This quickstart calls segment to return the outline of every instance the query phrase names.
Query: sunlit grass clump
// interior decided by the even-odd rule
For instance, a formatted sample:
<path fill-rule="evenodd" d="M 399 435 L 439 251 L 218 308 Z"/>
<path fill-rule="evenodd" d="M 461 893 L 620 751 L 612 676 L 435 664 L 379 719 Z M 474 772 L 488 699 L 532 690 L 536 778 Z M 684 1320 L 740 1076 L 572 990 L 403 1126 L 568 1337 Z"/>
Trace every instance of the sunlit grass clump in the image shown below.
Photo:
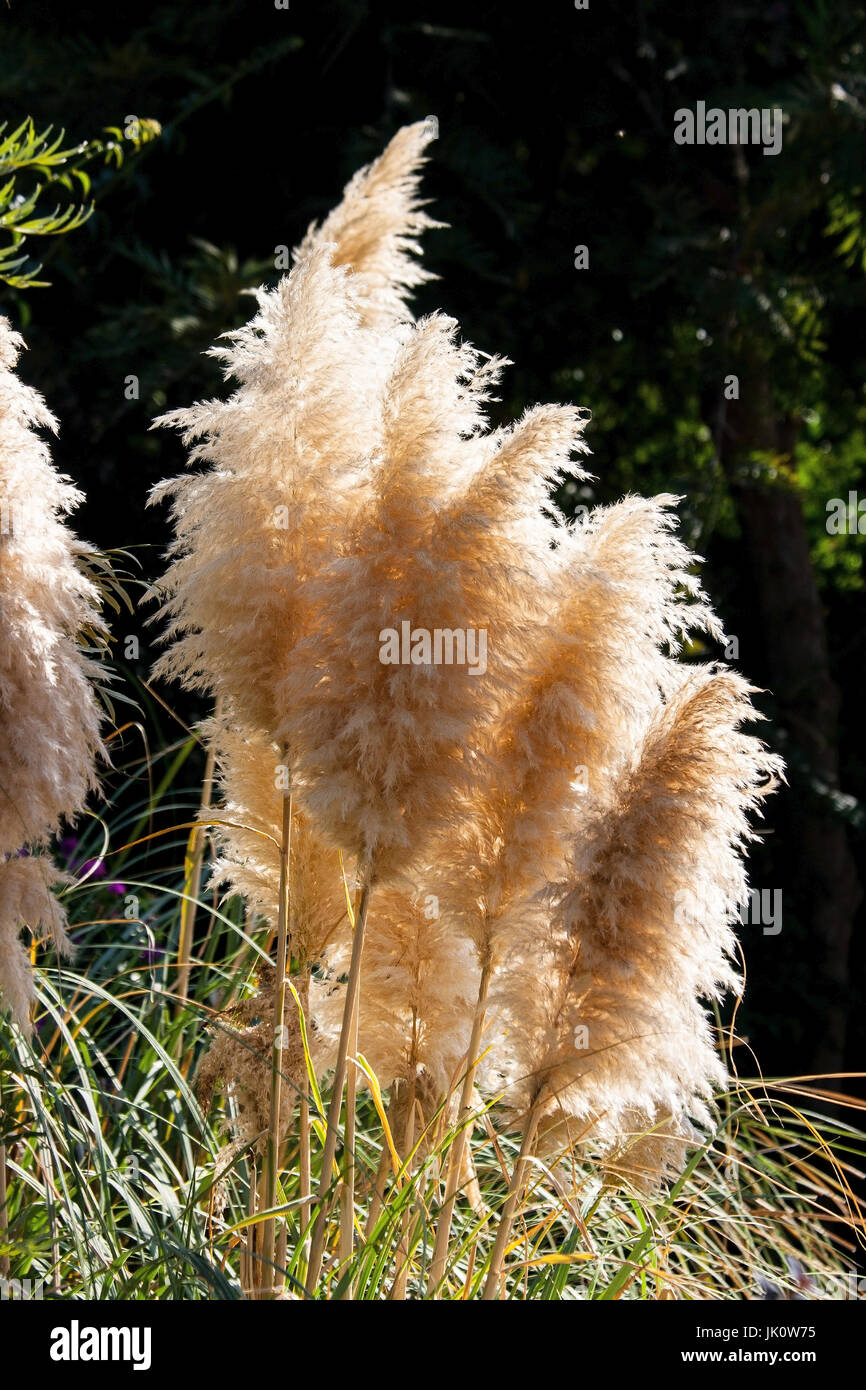
<path fill-rule="evenodd" d="M 34 1038 L 2 1026 L 3 1120 L 8 1169 L 8 1230 L 0 1233 L 0 1253 L 13 1277 L 42 1282 L 44 1297 L 71 1299 L 241 1299 L 266 1282 L 254 1252 L 262 1215 L 249 1216 L 258 1176 L 253 1145 L 226 1148 L 226 1126 L 239 1124 L 239 1097 L 198 1094 L 195 1079 L 206 1022 L 225 1036 L 234 1002 L 250 997 L 267 938 L 266 928 L 246 936 L 236 904 L 224 913 L 204 898 L 199 907 L 200 936 L 188 1009 L 179 1016 L 174 986 L 184 842 L 197 795 L 168 789 L 155 815 L 156 840 L 124 852 L 126 840 L 148 833 L 148 806 L 120 818 L 117 852 L 104 862 L 108 871 L 66 895 L 81 968 L 40 968 Z M 866 1158 L 854 1108 L 832 1121 L 819 1115 L 818 1092 L 809 1083 L 738 1081 L 730 1087 L 680 1179 L 656 1195 L 589 1163 L 534 1160 L 513 1228 L 505 1263 L 507 1296 L 523 1299 L 741 1299 L 762 1297 L 759 1275 L 791 1295 L 798 1291 L 789 1258 L 811 1276 L 807 1297 L 846 1298 L 864 1229 L 852 1192 Z M 339 1260 L 339 1216 L 329 1223 L 326 1262 L 315 1296 L 336 1298 L 352 1284 L 356 1299 L 388 1299 L 398 1278 L 409 1297 L 423 1297 L 428 1286 L 441 1181 L 454 1141 L 453 1120 L 432 1112 L 407 1167 L 389 1146 L 382 1111 L 398 1131 L 406 1104 L 377 1107 L 369 1093 L 359 1107 L 356 1130 L 356 1244 L 349 1263 Z M 471 1126 L 468 1156 L 478 1184 L 457 1200 L 440 1297 L 479 1298 L 519 1142 L 488 1113 Z M 304 1298 L 304 1245 L 296 1139 L 288 1144 L 278 1194 L 285 1223 L 285 1295 Z M 148 864 L 160 844 L 174 845 L 178 865 L 148 882 Z M 99 854 L 101 837 L 97 829 L 70 852 L 77 863 Z M 144 921 L 123 919 L 123 903 L 134 892 Z M 179 752 L 169 747 L 155 762 L 157 781 Z"/>
<path fill-rule="evenodd" d="M 571 405 L 540 405 L 495 428 L 489 402 L 507 363 L 471 348 L 444 314 L 413 321 L 406 297 L 420 280 L 418 176 L 428 125 L 402 130 L 379 160 L 352 180 L 338 209 L 297 249 L 293 271 L 259 297 L 256 317 L 216 349 L 234 393 L 173 412 L 159 423 L 180 427 L 195 469 L 156 488 L 153 501 L 170 500 L 174 536 L 158 592 L 165 647 L 156 671 L 213 702 L 193 737 L 205 752 L 204 786 L 184 797 L 173 786 L 191 739 L 143 760 L 153 790 L 137 816 L 130 782 L 102 815 L 102 845 L 78 846 L 65 896 L 79 961 L 41 970 L 34 1033 L 8 1025 L 3 1139 L 11 1178 L 0 1255 L 67 1298 L 725 1298 L 805 1278 L 816 1297 L 842 1289 L 862 1225 L 851 1190 L 860 1139 L 843 1121 L 813 1118 L 818 1096 L 794 1085 L 739 1082 L 723 1012 L 740 987 L 735 926 L 747 891 L 746 850 L 782 765 L 750 731 L 753 689 L 725 664 L 682 660 L 690 633 L 709 643 L 724 636 L 677 531 L 673 497 L 627 498 L 569 527 L 548 501 L 553 486 L 582 472 L 584 412 Z M 122 913 L 95 883 L 95 865 L 110 872 Z"/>

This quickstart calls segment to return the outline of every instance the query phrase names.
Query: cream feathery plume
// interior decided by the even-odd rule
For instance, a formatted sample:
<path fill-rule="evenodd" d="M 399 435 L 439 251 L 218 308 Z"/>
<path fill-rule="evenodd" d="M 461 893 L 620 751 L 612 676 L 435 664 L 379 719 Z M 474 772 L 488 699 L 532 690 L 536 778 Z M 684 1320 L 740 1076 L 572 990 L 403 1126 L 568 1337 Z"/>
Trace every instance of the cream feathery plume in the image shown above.
<path fill-rule="evenodd" d="M 721 997 L 733 982 L 734 921 L 747 890 L 743 851 L 754 834 L 749 820 L 782 771 L 781 761 L 739 726 L 756 716 L 749 697 L 753 689 L 732 672 L 708 666 L 678 673 L 667 703 L 649 728 L 639 757 L 576 834 L 569 878 L 555 890 L 552 924 L 541 903 L 496 984 L 496 1006 L 508 1029 L 493 1082 L 520 1116 L 523 1139 L 491 1255 L 484 1299 L 497 1299 L 512 1220 L 525 1183 L 533 1147 L 540 1143 L 554 1151 L 575 1147 L 614 1156 L 636 1138 L 640 1180 L 643 1187 L 682 1164 L 692 1124 L 709 1122 L 708 1101 L 726 1078 L 702 1001 Z"/>
<path fill-rule="evenodd" d="M 315 632 L 294 650 L 281 699 L 288 716 L 279 736 L 296 750 L 302 796 L 325 833 L 354 852 L 368 881 L 390 877 L 418 855 L 439 826 L 452 821 L 460 800 L 484 765 L 478 754 L 486 728 L 512 694 L 546 616 L 552 549 L 559 528 L 544 512 L 549 482 L 562 476 L 573 452 L 581 450 L 582 413 L 570 407 L 539 407 L 508 430 L 484 435 L 481 405 L 501 365 L 496 360 L 481 368 L 472 349 L 456 347 L 452 321 L 436 316 L 418 325 L 398 355 L 386 402 L 383 459 L 372 483 L 372 496 L 338 560 L 310 588 L 311 604 L 323 617 Z M 484 663 L 437 664 L 430 645 L 438 633 L 484 641 Z M 383 640 L 400 636 L 399 664 L 384 664 Z M 403 649 L 414 633 L 420 634 L 418 652 Z M 335 1074 L 340 1081 L 344 1050 L 344 1029 Z"/>
<path fill-rule="evenodd" d="M 209 1027 L 210 1043 L 197 1068 L 196 1087 L 206 1107 L 215 1087 L 220 1082 L 233 1102 L 233 1111 L 225 1126 L 239 1147 L 252 1147 L 260 1155 L 264 1153 L 269 1123 L 273 1061 L 273 1021 L 276 983 L 274 968 L 262 966 L 254 994 L 234 1004 L 215 1019 Z M 279 1129 L 282 1138 L 288 1134 L 296 1101 L 306 1074 L 306 1064 L 298 1013 L 294 1007 L 286 1014 L 282 1052 L 282 1068 L 288 1084 L 281 1087 Z"/>
<path fill-rule="evenodd" d="M 280 877 L 280 842 L 283 793 L 276 786 L 282 769 L 279 750 L 263 734 L 252 734 L 216 717 L 202 724 L 203 735 L 216 749 L 222 797 L 213 831 L 217 853 L 212 869 L 212 881 L 244 897 L 251 914 L 276 927 Z M 302 809 L 294 811 L 289 866 L 291 888 L 290 955 L 305 968 L 319 961 L 327 949 L 348 932 L 347 904 L 338 853 L 322 843 Z"/>
<path fill-rule="evenodd" d="M 305 260 L 325 244 L 331 245 L 334 264 L 350 268 L 355 278 L 363 320 L 371 325 L 386 326 L 409 318 L 406 301 L 414 288 L 435 277 L 416 260 L 420 250 L 418 236 L 425 230 L 445 226 L 424 214 L 418 192 L 425 148 L 435 136 L 432 122 L 424 121 L 401 128 L 376 160 L 356 173 L 346 187 L 341 203 L 330 213 L 318 229 L 313 223 L 295 254 L 296 261 Z"/>
<path fill-rule="evenodd" d="M 157 663 L 156 672 L 221 699 L 238 722 L 272 735 L 279 721 L 274 688 L 291 648 L 312 621 L 300 598 L 302 581 L 333 553 L 340 527 L 357 502 L 357 492 L 381 434 L 381 388 L 396 344 L 361 325 L 350 273 L 331 264 L 331 249 L 325 244 L 311 252 L 272 291 L 258 291 L 259 312 L 246 327 L 227 335 L 229 346 L 211 349 L 240 384 L 228 401 L 212 400 L 162 416 L 155 424 L 179 426 L 191 450 L 189 463 L 205 460 L 209 470 L 165 481 L 151 491 L 151 504 L 170 496 L 175 533 L 162 589 L 168 596 L 159 616 L 171 619 L 166 635 L 173 643 Z"/>
<path fill-rule="evenodd" d="M 723 633 L 691 568 L 698 560 L 674 533 L 673 497 L 663 495 L 653 499 L 630 498 L 594 511 L 585 524 L 562 535 L 558 549 L 552 606 L 544 625 L 536 630 L 522 686 L 482 745 L 485 768 L 449 840 L 449 872 L 443 881 L 441 894 L 453 923 L 473 937 L 483 962 L 492 950 L 499 920 L 524 895 L 557 873 L 563 863 L 563 834 L 589 793 L 600 794 L 635 749 L 676 669 L 669 659 L 689 630 L 703 629 L 719 639 Z"/>
<path fill-rule="evenodd" d="M 34 933 L 46 928 L 59 950 L 69 952 L 64 913 L 50 886 L 62 878 L 46 854 L 26 852 L 41 848 L 64 819 L 76 816 L 96 782 L 95 759 L 106 754 L 100 736 L 100 712 L 91 681 L 98 668 L 81 652 L 76 639 L 84 629 L 103 631 L 96 590 L 77 562 L 88 552 L 63 520 L 83 497 L 52 465 L 48 447 L 35 431 L 57 426 L 40 395 L 17 378 L 14 369 L 23 342 L 6 319 L 0 316 L 0 715 L 0 994 L 25 1029 L 33 982 L 18 931 L 26 924 Z"/>
<path fill-rule="evenodd" d="M 736 941 L 733 925 L 748 889 L 742 852 L 755 834 L 749 820 L 783 771 L 780 760 L 739 726 L 757 717 L 749 698 L 753 688 L 732 672 L 710 666 L 687 669 L 647 733 L 638 760 L 575 835 L 568 881 L 558 885 L 552 924 L 540 908 L 496 989 L 509 1027 L 504 1066 L 509 1103 L 518 1113 L 577 1120 L 591 1147 L 606 1151 L 660 1118 L 706 1123 L 708 1101 L 725 1076 L 702 1000 L 721 998 L 737 981 L 731 961 Z"/>
<path fill-rule="evenodd" d="M 487 996 L 493 974 L 520 920 L 519 904 L 564 868 L 564 834 L 592 793 L 606 787 L 645 729 L 670 679 L 671 657 L 689 627 L 703 627 L 718 636 L 722 632 L 690 568 L 695 559 L 673 532 L 672 496 L 650 499 L 628 498 L 614 506 L 595 509 L 586 523 L 560 536 L 547 621 L 538 630 L 520 691 L 488 733 L 482 748 L 484 774 L 459 805 L 461 813 L 449 838 L 446 874 L 435 888 L 456 931 L 473 940 L 482 972 L 464 1084 L 464 1113 L 472 1104 L 475 1064 L 488 1009 Z M 431 1287 L 443 1274 L 455 1194 L 455 1179 L 469 1135 L 465 1128 L 456 1141 L 431 1269 Z"/>
<path fill-rule="evenodd" d="M 287 713 L 279 735 L 297 749 L 303 799 L 327 835 L 376 867 L 380 879 L 405 867 L 454 808 L 456 792 L 478 774 L 473 749 L 516 680 L 544 609 L 544 569 L 555 529 L 538 506 L 539 486 L 518 489 L 509 473 L 523 481 L 532 469 L 541 481 L 563 463 L 579 429 L 577 412 L 562 407 L 554 428 L 549 408 L 525 418 L 508 433 L 483 436 L 482 404 L 501 364 L 495 361 L 480 368 L 474 351 L 456 345 L 453 321 L 435 315 L 417 325 L 399 353 L 388 389 L 383 457 L 372 483 L 372 496 L 350 530 L 342 555 L 309 586 L 309 601 L 321 617 L 315 631 L 294 649 L 279 702 Z M 436 657 L 437 632 L 447 639 L 458 632 L 468 647 L 463 662 Z"/>
<path fill-rule="evenodd" d="M 700 1132 L 686 1116 L 673 1117 L 657 1111 L 648 1121 L 647 1113 L 639 1111 L 633 1115 L 625 1111 L 620 1120 L 621 1135 L 610 1153 L 602 1158 L 600 1166 L 606 1186 L 626 1186 L 645 1195 L 652 1195 L 662 1183 L 675 1179 L 684 1169 L 688 1152 L 701 1140 Z M 540 1141 L 549 1152 L 561 1152 L 564 1147 L 574 1149 L 573 1135 L 568 1135 L 569 1124 L 567 1120 L 560 1124 L 549 1124 Z"/>
<path fill-rule="evenodd" d="M 22 855 L 0 862 L 0 1002 L 25 1031 L 30 1031 L 29 1010 L 34 995 L 29 953 L 20 938 L 21 926 L 26 925 L 35 936 L 48 935 L 61 955 L 71 955 L 71 947 L 66 931 L 66 914 L 52 890 L 53 886 L 68 880 L 68 876 L 59 871 L 48 854 Z"/>
<path fill-rule="evenodd" d="M 259 312 L 244 329 L 224 335 L 229 345 L 210 350 L 240 387 L 228 401 L 212 400 L 166 414 L 154 423 L 179 427 L 192 450 L 188 462 L 207 461 L 208 472 L 164 481 L 152 490 L 151 503 L 171 497 L 175 536 L 163 585 L 168 598 L 160 615 L 168 617 L 173 645 L 157 664 L 156 672 L 229 701 L 241 722 L 272 733 L 276 723 L 273 699 L 274 677 L 310 615 L 300 611 L 299 585 L 332 554 L 343 519 L 356 507 L 380 440 L 381 388 L 408 313 L 404 302 L 412 287 L 431 277 L 415 262 L 420 231 L 439 225 L 422 212 L 417 194 L 424 149 L 434 135 L 430 122 L 401 128 L 380 157 L 353 177 L 340 203 L 317 229 L 314 225 L 294 254 L 295 266 L 273 291 L 257 290 Z M 454 400 L 448 419 L 455 422 L 461 402 Z"/>
<path fill-rule="evenodd" d="M 371 902 L 362 960 L 363 982 L 360 1003 L 358 1047 L 369 1062 L 383 1090 L 402 1084 L 417 1097 L 427 1123 L 454 1083 L 467 1047 L 479 971 L 469 943 L 460 941 L 440 914 L 435 897 L 424 890 L 422 874 L 410 882 L 385 885 Z M 321 1041 L 331 1040 L 320 1061 L 327 1066 L 334 1051 L 342 1012 L 342 991 L 324 992 L 314 1011 Z M 348 965 L 348 942 L 327 953 L 331 978 L 346 974 Z"/>

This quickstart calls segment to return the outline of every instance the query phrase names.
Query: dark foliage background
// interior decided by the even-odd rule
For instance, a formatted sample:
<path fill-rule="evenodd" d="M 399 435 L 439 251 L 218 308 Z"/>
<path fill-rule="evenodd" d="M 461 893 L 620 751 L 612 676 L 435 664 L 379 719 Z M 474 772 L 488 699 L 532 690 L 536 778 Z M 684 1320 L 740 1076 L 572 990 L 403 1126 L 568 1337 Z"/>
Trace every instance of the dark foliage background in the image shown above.
<path fill-rule="evenodd" d="M 356 0 L 202 0 L 139 9 L 12 0 L 0 13 L 0 117 L 63 126 L 71 145 L 135 116 L 159 121 L 163 133 L 121 165 L 92 170 L 96 214 L 72 235 L 28 243 L 52 286 L 23 293 L 1 286 L 0 303 L 31 346 L 23 368 L 63 423 L 55 457 L 88 493 L 77 529 L 102 547 L 131 546 L 152 576 L 167 535 L 165 513 L 143 508 L 149 485 L 183 466 L 178 441 L 147 429 L 155 413 L 222 389 L 217 365 L 202 354 L 219 333 L 250 317 L 246 288 L 274 278 L 275 247 L 292 246 L 400 124 L 435 113 L 441 125 L 425 185 L 448 229 L 427 235 L 427 262 L 442 278 L 417 297 L 419 311 L 440 306 L 457 317 L 470 341 L 513 358 L 500 409 L 511 416 L 535 400 L 573 400 L 592 409 L 593 488 L 559 498 L 566 509 L 633 490 L 678 492 L 686 535 L 707 558 L 705 580 L 738 646 L 736 666 L 766 689 L 767 737 L 789 760 L 789 786 L 771 806 L 771 835 L 753 857 L 754 886 L 783 892 L 782 932 L 743 928 L 750 987 L 737 1022 L 768 1071 L 857 1068 L 863 1061 L 862 935 L 856 933 L 864 826 L 864 742 L 860 704 L 864 667 L 863 536 L 827 534 L 827 500 L 866 488 L 864 140 L 864 6 L 841 0 L 752 0 L 718 6 L 613 0 L 508 7 L 491 3 L 361 3 Z M 710 106 L 781 107 L 786 114 L 783 150 L 675 145 L 673 112 L 701 100 Z M 153 657 L 151 634 L 139 617 L 117 623 L 141 638 L 141 675 Z M 739 375 L 740 400 L 724 400 L 727 375 Z M 589 248 L 589 269 L 575 269 L 575 246 Z M 139 378 L 139 400 L 125 398 L 128 376 Z"/>

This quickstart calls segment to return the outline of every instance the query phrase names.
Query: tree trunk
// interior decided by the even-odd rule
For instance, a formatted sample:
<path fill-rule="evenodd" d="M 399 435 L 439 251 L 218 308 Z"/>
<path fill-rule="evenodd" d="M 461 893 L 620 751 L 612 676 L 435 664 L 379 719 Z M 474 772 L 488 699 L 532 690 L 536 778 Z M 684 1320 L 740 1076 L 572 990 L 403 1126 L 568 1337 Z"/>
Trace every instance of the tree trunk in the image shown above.
<path fill-rule="evenodd" d="M 793 487 L 750 481 L 751 470 L 741 466 L 757 450 L 790 457 L 796 440 L 798 423 L 777 417 L 767 379 L 753 364 L 740 379 L 743 400 L 727 402 L 720 446 L 722 464 L 730 484 L 752 578 L 769 682 L 776 702 L 778 723 L 804 762 L 803 771 L 791 767 L 791 780 L 800 784 L 795 811 L 786 828 L 788 856 L 804 870 L 801 882 L 802 905 L 807 926 L 817 939 L 824 997 L 828 999 L 824 1033 L 814 1041 L 812 1064 L 818 1072 L 844 1069 L 848 1008 L 849 960 L 853 919 L 863 894 L 845 826 L 836 815 L 828 795 L 839 788 L 838 716 L 841 696 L 831 674 L 823 608 L 811 561 L 807 531 L 799 497 Z"/>

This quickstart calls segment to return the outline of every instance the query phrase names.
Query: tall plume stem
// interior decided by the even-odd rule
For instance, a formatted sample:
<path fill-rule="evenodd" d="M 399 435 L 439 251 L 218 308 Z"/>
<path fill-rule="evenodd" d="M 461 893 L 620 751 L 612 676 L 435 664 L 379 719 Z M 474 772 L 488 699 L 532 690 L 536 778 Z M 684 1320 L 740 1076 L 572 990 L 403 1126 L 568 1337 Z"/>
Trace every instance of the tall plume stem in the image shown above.
<path fill-rule="evenodd" d="M 508 1193 L 500 1217 L 482 1297 L 483 1301 L 495 1301 L 500 1298 L 503 1267 L 506 1250 L 510 1237 L 517 1208 L 525 1188 L 528 1175 L 531 1154 L 541 1114 L 540 1106 L 537 1101 L 532 1107 L 525 1122 L 522 1143 L 513 1171 Z"/>
<path fill-rule="evenodd" d="M 257 1274 L 258 1265 L 257 1260 L 260 1228 L 255 1224 L 257 1205 L 257 1179 L 255 1153 L 251 1149 L 248 1156 L 248 1176 L 249 1184 L 247 1214 L 250 1220 L 245 1247 L 241 1250 L 240 1273 L 242 1290 L 245 1298 L 256 1301 L 259 1281 Z"/>
<path fill-rule="evenodd" d="M 6 1145 L 0 1142 L 0 1241 L 4 1242 L 8 1231 L 8 1213 L 7 1204 L 8 1200 L 6 1154 Z M 8 1255 L 0 1255 L 0 1278 L 8 1278 L 10 1271 L 10 1260 Z M 0 1118 L 3 1114 L 2 1081 L 0 1081 Z"/>
<path fill-rule="evenodd" d="M 176 991 L 180 1010 L 188 997 L 192 948 L 198 896 L 200 889 L 206 834 L 204 823 L 210 817 L 215 767 L 216 749 L 212 739 L 209 746 L 206 760 L 199 817 L 200 824 L 195 827 L 192 833 L 192 855 L 181 904 L 181 918 L 178 948 L 178 970 L 176 984 Z M 221 702 L 218 698 L 214 717 L 219 718 Z"/>
<path fill-rule="evenodd" d="M 384 1200 L 388 1171 L 391 1161 L 387 1140 L 383 1137 L 381 1154 L 375 1177 L 374 1188 L 369 1207 L 365 1227 L 365 1237 L 369 1239 L 379 1217 Z"/>
<path fill-rule="evenodd" d="M 435 1297 L 437 1288 L 444 1276 L 448 1254 L 453 1213 L 471 1125 L 468 1118 L 472 1111 L 476 1069 L 484 1024 L 492 966 L 491 956 L 488 951 L 483 964 L 467 1057 L 467 1066 L 462 1087 L 460 1107 L 460 1129 L 450 1150 L 444 1201 L 438 1223 L 428 1287 Z"/>
<path fill-rule="evenodd" d="M 412 1218 L 412 1207 L 407 1205 L 402 1217 L 402 1237 L 397 1256 L 398 1270 L 388 1299 L 398 1301 L 405 1300 L 410 1260 L 410 1230 Z M 415 1131 L 416 1081 L 416 1071 L 413 1072 L 409 1090 L 406 1121 L 402 1138 L 402 1147 L 404 1159 L 407 1165 L 413 1147 Z M 413 1066 L 417 1034 L 417 1018 L 413 1022 Z M 407 1170 L 407 1183 L 410 1175 Z"/>
<path fill-rule="evenodd" d="M 274 1040 L 268 1132 L 264 1171 L 264 1197 L 266 1209 L 271 1211 L 276 1205 L 278 1171 L 281 1142 L 280 1127 L 285 1026 L 286 984 L 288 965 L 290 898 L 290 870 L 293 798 L 290 790 L 283 795 L 280 861 L 280 879 L 274 1010 Z M 270 1216 L 264 1224 L 262 1243 L 262 1264 L 261 1277 L 276 1287 L 275 1250 L 276 1221 Z"/>
<path fill-rule="evenodd" d="M 309 1237 L 306 1233 L 312 1209 L 311 1154 L 310 1088 L 309 1078 L 305 1066 L 302 1079 L 299 1106 L 298 1137 L 299 1141 L 299 1176 L 302 1199 L 300 1210 L 300 1223 L 305 1249 L 305 1265 L 309 1258 Z M 306 1023 L 310 1021 L 310 968 L 308 962 L 304 967 L 300 997 Z"/>
<path fill-rule="evenodd" d="M 344 1139 L 343 1172 L 340 1194 L 340 1262 L 346 1264 L 351 1260 L 354 1248 L 355 1155 L 357 1072 L 355 1061 L 348 1068 L 346 1083 L 346 1113 Z M 349 1046 L 349 1051 L 353 1059 L 357 1056 L 360 1003 L 361 998 L 357 998 L 353 1012 Z M 353 1296 L 353 1284 L 350 1280 L 342 1296 L 344 1300 L 351 1300 Z"/>
<path fill-rule="evenodd" d="M 329 1205 L 326 1200 L 331 1184 L 331 1176 L 339 1135 L 339 1123 L 347 1065 L 347 1057 L 356 1005 L 359 995 L 362 956 L 367 915 L 374 877 L 372 865 L 368 859 L 364 865 L 360 899 L 354 932 L 352 953 L 340 1036 L 334 1074 L 332 1094 L 328 1110 L 326 1137 L 319 1186 L 317 1194 L 318 1211 L 313 1227 L 306 1290 L 311 1295 L 314 1291 L 321 1271 L 326 1237 Z"/>

